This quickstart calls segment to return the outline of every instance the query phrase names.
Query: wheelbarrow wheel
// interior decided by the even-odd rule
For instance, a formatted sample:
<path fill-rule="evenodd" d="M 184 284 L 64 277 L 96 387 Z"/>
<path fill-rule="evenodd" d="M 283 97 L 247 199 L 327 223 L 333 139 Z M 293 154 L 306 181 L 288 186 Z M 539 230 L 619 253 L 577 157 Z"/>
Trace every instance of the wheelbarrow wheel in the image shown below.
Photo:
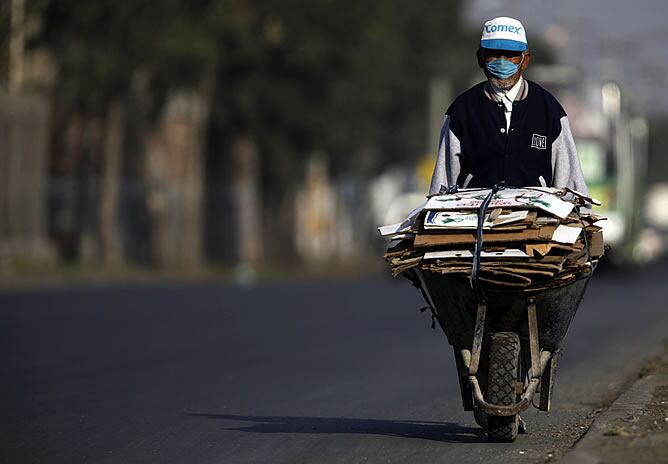
<path fill-rule="evenodd" d="M 488 372 L 487 395 L 487 402 L 498 405 L 513 405 L 517 400 L 516 386 L 520 367 L 520 357 L 521 353 L 519 336 L 515 333 L 509 332 L 498 332 L 491 336 Z M 510 416 L 496 416 L 488 415 L 487 420 L 487 426 L 488 442 L 512 442 L 517 438 L 519 421 L 518 414 Z"/>

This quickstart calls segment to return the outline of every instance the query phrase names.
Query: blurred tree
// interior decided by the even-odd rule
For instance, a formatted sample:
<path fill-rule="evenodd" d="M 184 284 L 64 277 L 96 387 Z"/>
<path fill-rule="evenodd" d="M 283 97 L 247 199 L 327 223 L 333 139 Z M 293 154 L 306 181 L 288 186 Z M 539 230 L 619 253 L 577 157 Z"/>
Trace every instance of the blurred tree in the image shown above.
<path fill-rule="evenodd" d="M 283 226 L 291 223 L 292 201 L 286 201 L 302 181 L 308 157 L 315 153 L 325 153 L 334 176 L 349 172 L 365 177 L 396 161 L 412 162 L 425 153 L 426 104 L 429 80 L 437 73 L 444 73 L 454 81 L 468 75 L 469 66 L 462 66 L 463 43 L 468 43 L 466 59 L 474 66 L 475 41 L 459 24 L 461 2 L 454 0 L 435 3 L 426 1 L 372 0 L 344 4 L 329 0 L 305 2 L 288 0 L 281 2 L 222 2 L 228 9 L 226 14 L 212 15 L 221 19 L 219 76 L 213 106 L 207 165 L 211 184 L 220 191 L 210 192 L 210 197 L 219 198 L 222 183 L 214 179 L 235 177 L 230 144 L 241 135 L 254 141 L 261 159 L 262 193 L 264 201 L 265 237 L 276 241 L 269 249 L 283 250 L 294 234 Z M 211 217 L 220 219 L 220 203 L 213 203 Z M 221 235 L 214 235 L 212 241 L 221 241 Z M 223 235 L 223 241 L 232 241 L 229 235 Z"/>
<path fill-rule="evenodd" d="M 100 191 L 100 218 L 93 227 L 105 228 L 98 231 L 102 256 L 119 248 L 108 241 L 119 235 L 115 223 L 121 160 L 107 159 L 125 155 L 126 172 L 140 179 L 145 189 L 151 229 L 146 235 L 153 237 L 182 236 L 181 247 L 163 246 L 158 239 L 151 240 L 147 254 L 160 263 L 182 259 L 195 264 L 201 252 L 199 207 L 202 176 L 201 167 L 203 130 L 208 120 L 208 108 L 199 108 L 199 102 L 207 102 L 218 55 L 215 34 L 206 27 L 207 2 L 166 1 L 157 3 L 144 1 L 134 2 L 57 0 L 39 0 L 32 4 L 33 11 L 43 18 L 42 32 L 37 42 L 50 48 L 60 66 L 55 98 L 59 114 L 64 116 L 56 125 L 56 133 L 67 133 L 70 122 L 83 121 L 82 143 L 74 145 L 74 152 L 55 153 L 55 171 L 68 159 L 77 159 L 86 153 L 94 166 L 85 176 L 99 175 L 104 179 Z M 179 100 L 181 107 L 205 113 L 196 117 L 185 116 L 182 110 L 171 111 L 172 117 L 164 120 L 161 111 L 170 98 Z M 173 187 L 172 203 L 161 209 L 152 208 L 156 194 Z M 105 128 L 106 143 L 87 144 L 85 135 L 100 125 Z M 197 142 L 168 139 L 169 129 L 184 126 L 202 125 L 179 133 L 189 139 L 198 138 Z M 168 220 L 163 216 L 176 210 L 193 212 L 177 221 Z M 164 150 L 151 150 L 150 142 L 167 144 Z M 178 202 L 185 192 L 193 192 L 186 202 Z M 193 160 L 187 165 L 173 161 L 183 158 Z M 95 201 L 94 195 L 82 195 L 85 201 Z M 116 257 L 102 257 L 107 261 L 117 261 Z"/>
<path fill-rule="evenodd" d="M 137 176 L 144 183 L 151 227 L 146 237 L 174 237 L 180 235 L 155 230 L 180 221 L 197 222 L 199 186 L 187 184 L 196 178 L 204 179 L 201 152 L 208 151 L 208 175 L 214 179 L 230 178 L 231 146 L 238 146 L 240 136 L 257 147 L 264 197 L 279 200 L 303 175 L 307 155 L 315 151 L 327 153 L 334 174 L 351 171 L 367 173 L 393 161 L 413 160 L 423 154 L 428 81 L 438 72 L 456 80 L 469 75 L 476 40 L 460 27 L 460 0 L 429 1 L 369 0 L 344 4 L 331 0 L 298 1 L 238 0 L 165 0 L 160 2 L 103 0 L 32 0 L 28 8 L 43 19 L 38 42 L 50 48 L 60 66 L 55 98 L 59 102 L 57 134 L 88 132 L 68 130 L 68 124 L 106 127 L 104 140 L 88 144 L 95 173 L 111 169 L 104 177 L 100 225 L 111 228 L 115 200 L 104 196 L 119 194 L 114 172 Z M 194 191 L 193 215 L 167 217 L 176 204 L 167 202 Z M 59 144 L 73 148 L 55 154 L 55 165 L 81 158 L 81 143 Z M 184 142 L 173 134 L 185 122 L 193 127 L 181 135 L 190 141 Z M 102 158 L 125 155 L 124 170 L 118 169 L 118 162 Z M 202 234 L 197 227 L 183 233 L 190 238 Z M 181 168 L 189 173 L 186 180 L 173 171 Z M 156 253 L 166 253 L 170 247 L 161 246 Z M 198 151 L 192 157 L 186 151 Z"/>
<path fill-rule="evenodd" d="M 455 0 L 441 2 L 385 0 L 368 0 L 345 5 L 329 0 L 300 1 L 287 0 L 282 2 L 237 2 L 236 14 L 244 19 L 233 23 L 238 27 L 222 30 L 222 59 L 212 122 L 218 134 L 244 132 L 257 141 L 264 161 L 264 182 L 269 192 L 281 192 L 302 176 L 305 157 L 314 150 L 328 152 L 334 172 L 379 167 L 390 161 L 414 159 L 424 153 L 424 131 L 428 82 L 434 74 L 446 72 L 451 78 L 461 78 L 462 68 L 459 59 L 469 35 L 459 25 L 460 2 Z M 471 63 L 476 43 L 472 40 L 468 49 Z"/>

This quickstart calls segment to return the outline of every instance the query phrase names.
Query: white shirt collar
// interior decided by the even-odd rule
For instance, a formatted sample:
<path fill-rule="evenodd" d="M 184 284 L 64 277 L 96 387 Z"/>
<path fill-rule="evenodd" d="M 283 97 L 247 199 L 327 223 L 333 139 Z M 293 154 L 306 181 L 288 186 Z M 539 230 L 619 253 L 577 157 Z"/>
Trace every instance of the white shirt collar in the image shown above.
<path fill-rule="evenodd" d="M 506 96 L 510 101 L 514 101 L 516 98 L 518 94 L 521 87 L 523 81 L 523 77 L 521 75 L 517 82 L 511 89 L 506 92 Z"/>
<path fill-rule="evenodd" d="M 516 83 L 512 88 L 507 91 L 502 91 L 504 90 L 499 89 L 490 82 L 492 90 L 496 94 L 499 99 L 505 103 L 506 101 L 513 102 L 517 96 L 521 87 L 523 81 L 523 77 L 521 75 Z"/>

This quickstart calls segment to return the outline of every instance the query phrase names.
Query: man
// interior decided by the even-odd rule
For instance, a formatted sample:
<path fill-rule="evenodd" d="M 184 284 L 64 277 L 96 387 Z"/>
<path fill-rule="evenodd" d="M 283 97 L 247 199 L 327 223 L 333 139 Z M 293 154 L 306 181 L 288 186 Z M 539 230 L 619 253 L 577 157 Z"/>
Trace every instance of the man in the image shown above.
<path fill-rule="evenodd" d="M 588 194 L 567 116 L 561 106 L 551 94 L 537 84 L 524 79 L 522 75 L 529 65 L 531 59 L 523 25 L 518 20 L 507 17 L 498 17 L 485 23 L 477 56 L 478 64 L 484 71 L 487 81 L 478 84 L 459 96 L 447 111 L 443 123 L 438 155 L 430 187 L 430 194 L 436 194 L 444 188 L 455 186 L 462 188 L 490 188 L 501 181 L 512 187 L 536 186 L 568 187 L 583 194 Z M 526 426 L 520 417 L 520 432 L 526 431 Z M 476 419 L 483 426 L 486 418 L 476 415 Z"/>
<path fill-rule="evenodd" d="M 430 185 L 430 194 L 438 193 L 442 188 L 456 185 L 461 188 L 490 188 L 503 180 L 507 185 L 516 187 L 533 186 L 568 187 L 583 194 L 588 194 L 566 112 L 554 97 L 539 85 L 521 77 L 531 62 L 524 28 L 518 19 L 499 17 L 485 23 L 477 56 L 478 64 L 484 71 L 487 81 L 476 85 L 458 97 L 446 112 L 442 128 L 438 157 Z"/>

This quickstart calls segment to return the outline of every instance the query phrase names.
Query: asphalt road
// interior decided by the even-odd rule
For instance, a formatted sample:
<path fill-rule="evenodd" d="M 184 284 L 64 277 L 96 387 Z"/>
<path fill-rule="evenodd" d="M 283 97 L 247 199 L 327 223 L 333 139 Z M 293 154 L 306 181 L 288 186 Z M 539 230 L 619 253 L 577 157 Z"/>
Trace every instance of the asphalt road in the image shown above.
<path fill-rule="evenodd" d="M 470 414 L 461 410 L 452 352 L 442 332 L 431 330 L 429 317 L 417 310 L 422 304 L 419 293 L 405 281 L 379 278 L 357 282 L 272 284 L 246 288 L 206 284 L 119 286 L 0 292 L 0 462 L 5 463 L 350 463 L 543 462 L 572 444 L 584 431 L 591 411 L 615 395 L 647 356 L 658 350 L 661 340 L 668 335 L 668 263 L 661 263 L 634 274 L 597 274 L 567 337 L 557 382 L 552 414 L 526 413 L 531 433 L 512 444 L 487 444 Z"/>

